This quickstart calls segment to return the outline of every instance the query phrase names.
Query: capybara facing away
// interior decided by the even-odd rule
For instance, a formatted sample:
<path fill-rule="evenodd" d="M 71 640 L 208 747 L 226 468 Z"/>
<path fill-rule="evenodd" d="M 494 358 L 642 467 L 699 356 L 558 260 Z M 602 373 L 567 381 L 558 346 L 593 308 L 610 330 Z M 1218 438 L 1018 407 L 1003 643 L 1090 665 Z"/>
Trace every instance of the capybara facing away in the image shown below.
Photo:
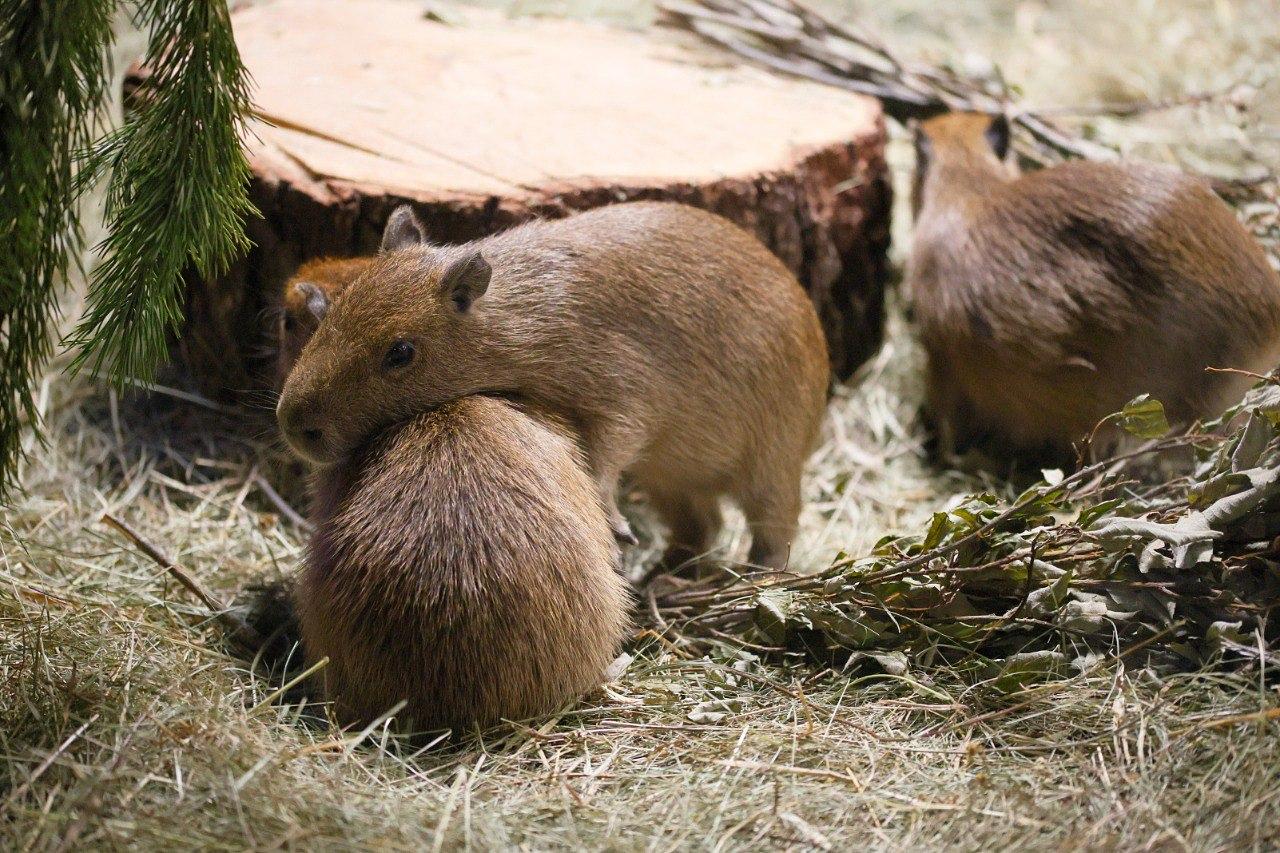
<path fill-rule="evenodd" d="M 1210 367 L 1269 372 L 1280 358 L 1280 282 L 1260 247 L 1207 185 L 1174 169 L 1151 165 L 1075 161 L 1023 175 L 1004 163 L 1009 127 L 1001 118 L 959 112 L 924 121 L 917 134 L 916 219 L 908 276 L 915 315 L 928 358 L 927 406 L 945 453 L 984 439 L 1013 455 L 1070 457 L 1074 443 L 1089 435 L 1101 419 L 1144 392 L 1162 401 L 1175 424 L 1214 416 L 1240 398 L 1252 380 L 1244 375 L 1206 371 Z M 1112 443 L 1116 434 L 1105 427 L 1098 434 Z"/>
<path fill-rule="evenodd" d="M 430 246 L 408 207 L 395 211 L 384 235 L 384 251 L 332 306 L 286 382 L 277 409 L 282 432 L 301 456 L 326 465 L 341 459 L 378 430 L 450 400 L 480 392 L 512 395 L 561 416 L 578 434 L 617 537 L 631 536 L 615 502 L 618 476 L 626 470 L 671 528 L 672 555 L 696 555 L 707 549 L 721 524 L 719 497 L 728 495 L 743 507 L 753 538 L 749 560 L 772 567 L 785 564 L 797 526 L 802 468 L 818 434 L 829 378 L 827 347 L 812 303 L 789 271 L 757 239 L 723 218 L 682 205 L 641 202 L 601 208 L 560 220 L 532 222 L 463 246 Z"/>
<path fill-rule="evenodd" d="M 313 512 L 316 530 L 296 592 L 303 642 L 310 660 L 331 659 L 321 676 L 339 721 L 366 722 L 406 700 L 401 716 L 417 730 L 458 729 L 553 712 L 600 683 L 628 628 L 629 598 L 615 565 L 617 547 L 599 498 L 572 439 L 552 421 L 531 417 L 506 400 L 472 395 L 390 427 L 343 459 L 318 471 Z"/>

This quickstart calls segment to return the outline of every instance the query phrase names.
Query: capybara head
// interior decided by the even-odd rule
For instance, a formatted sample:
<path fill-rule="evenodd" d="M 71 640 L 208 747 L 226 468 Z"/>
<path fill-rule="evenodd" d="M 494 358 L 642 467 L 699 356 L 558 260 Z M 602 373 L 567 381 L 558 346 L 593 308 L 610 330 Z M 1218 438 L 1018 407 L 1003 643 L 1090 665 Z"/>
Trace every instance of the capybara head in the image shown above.
<path fill-rule="evenodd" d="M 309 343 L 301 352 L 282 389 L 276 413 L 283 435 L 298 454 L 314 463 L 328 464 L 343 458 L 375 431 L 448 400 L 484 390 L 484 356 L 475 343 L 481 326 L 479 301 L 486 294 L 491 274 L 490 266 L 475 247 L 435 247 L 426 243 L 424 229 L 406 205 L 395 210 L 384 233 L 381 252 L 328 308 Z"/>
<path fill-rule="evenodd" d="M 305 346 L 317 329 L 330 304 L 372 261 L 367 258 L 322 258 L 306 262 L 286 281 L 281 295 L 278 324 L 275 330 L 276 342 L 275 388 L 280 390 Z"/>
<path fill-rule="evenodd" d="M 916 168 L 914 176 L 912 199 L 913 216 L 919 214 L 926 182 L 935 173 L 941 171 L 951 174 L 956 170 L 981 174 L 1005 174 L 1012 176 L 1015 170 L 1005 164 L 1011 143 L 1011 128 L 1006 116 L 967 112 L 948 112 L 920 122 L 915 129 Z"/>

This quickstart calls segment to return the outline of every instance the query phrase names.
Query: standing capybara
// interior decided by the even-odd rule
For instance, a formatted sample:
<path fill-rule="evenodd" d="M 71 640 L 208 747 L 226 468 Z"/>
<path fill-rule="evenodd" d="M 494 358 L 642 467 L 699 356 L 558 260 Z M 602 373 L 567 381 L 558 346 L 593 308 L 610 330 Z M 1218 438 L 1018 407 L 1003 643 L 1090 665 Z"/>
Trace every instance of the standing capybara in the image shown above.
<path fill-rule="evenodd" d="M 618 476 L 626 470 L 671 526 L 673 553 L 684 556 L 705 551 L 721 525 L 719 497 L 726 494 L 742 505 L 752 533 L 751 562 L 775 567 L 785 564 L 798 521 L 802 468 L 818 434 L 830 374 L 825 343 L 814 307 L 793 276 L 758 240 L 725 219 L 692 208 L 666 203 L 633 203 L 601 208 L 558 221 L 536 221 L 466 245 L 441 247 L 426 244 L 421 226 L 407 207 L 395 211 L 384 235 L 384 252 L 332 305 L 284 386 L 277 412 L 286 439 L 306 458 L 328 465 L 343 458 L 379 429 L 460 397 L 483 392 L 514 395 L 562 417 L 578 433 L 616 535 L 631 536 L 615 502 Z"/>
<path fill-rule="evenodd" d="M 985 438 L 1011 455 L 1063 457 L 1103 419 L 1143 392 L 1162 401 L 1173 423 L 1214 416 L 1241 397 L 1252 380 L 1239 374 L 1206 371 L 1210 367 L 1269 372 L 1280 358 L 1280 282 L 1261 249 L 1220 199 L 1202 182 L 1169 167 L 1076 161 L 1022 175 L 1004 162 L 1009 140 L 1006 120 L 978 114 L 948 114 L 924 122 L 918 130 L 918 160 L 914 204 L 916 219 L 908 276 L 914 310 L 929 362 L 927 405 L 945 453 Z M 1104 428 L 1097 434 L 1113 441 L 1115 432 Z"/>

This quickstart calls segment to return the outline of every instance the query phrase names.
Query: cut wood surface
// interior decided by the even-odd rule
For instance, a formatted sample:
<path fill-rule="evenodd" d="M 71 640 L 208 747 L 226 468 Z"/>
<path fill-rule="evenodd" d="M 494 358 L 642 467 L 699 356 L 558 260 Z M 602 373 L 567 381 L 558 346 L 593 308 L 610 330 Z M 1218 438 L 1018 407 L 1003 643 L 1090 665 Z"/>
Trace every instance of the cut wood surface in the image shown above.
<path fill-rule="evenodd" d="M 253 198 L 263 215 L 249 226 L 256 248 L 227 275 L 215 282 L 192 282 L 189 319 L 181 348 L 208 390 L 227 391 L 256 386 L 253 354 L 267 332 L 261 316 L 283 279 L 307 257 L 371 253 L 390 210 L 405 200 L 414 203 L 437 242 L 456 242 L 479 237 L 535 216 L 563 216 L 573 211 L 640 197 L 678 200 L 721 213 L 754 232 L 795 271 L 819 307 L 837 373 L 846 376 L 879 346 L 889 199 L 882 114 L 875 100 L 708 59 L 705 53 L 675 44 L 662 32 L 640 34 L 579 22 L 506 18 L 491 12 L 459 8 L 448 25 L 425 15 L 419 4 L 397 0 L 279 0 L 240 9 L 233 16 L 237 41 L 254 80 L 257 117 L 250 146 L 254 175 Z"/>

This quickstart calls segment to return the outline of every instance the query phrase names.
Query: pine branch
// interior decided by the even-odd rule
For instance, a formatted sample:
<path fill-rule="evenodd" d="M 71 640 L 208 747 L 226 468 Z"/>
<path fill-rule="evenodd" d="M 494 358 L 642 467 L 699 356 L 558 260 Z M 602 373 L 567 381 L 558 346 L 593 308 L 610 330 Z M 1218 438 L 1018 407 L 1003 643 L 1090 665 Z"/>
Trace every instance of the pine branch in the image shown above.
<path fill-rule="evenodd" d="M 137 109 L 120 129 L 98 144 L 89 158 L 86 175 L 110 174 L 106 206 L 109 235 L 103 245 L 105 260 L 94 272 L 86 314 L 66 344 L 79 349 L 73 366 L 106 373 L 116 382 L 149 379 L 168 353 L 168 336 L 182 320 L 182 270 L 190 263 L 201 276 L 214 276 L 248 247 L 242 220 L 253 211 L 247 196 L 249 169 L 241 147 L 250 106 L 248 79 L 233 38 L 226 4 L 207 0 L 149 0 L 140 6 L 140 20 L 151 28 L 146 65 L 151 71 L 137 94 Z"/>
<path fill-rule="evenodd" d="M 91 143 L 94 121 L 111 79 L 106 61 L 114 3 L 101 0 L 1 0 L 0 5 L 0 167 L 0 500 L 15 481 L 23 430 L 28 423 L 38 427 L 38 413 L 32 391 L 37 373 L 52 354 L 51 331 L 57 315 L 57 294 L 71 267 L 79 265 L 83 239 L 77 216 L 75 155 Z"/>
<path fill-rule="evenodd" d="M 109 234 L 101 248 L 105 259 L 92 274 L 87 311 L 66 343 L 78 350 L 73 367 L 105 372 L 116 382 L 148 378 L 167 355 L 168 336 L 181 320 L 181 273 L 190 263 L 200 275 L 215 275 L 247 247 L 242 221 L 253 210 L 247 198 L 248 167 L 241 146 L 250 105 L 247 76 L 234 42 L 226 3 L 215 0 L 141 0 L 136 19 L 151 30 L 147 63 L 153 72 L 144 85 L 138 107 L 119 130 L 94 143 L 111 76 L 107 58 L 117 0 L 0 0 L 0 244 L 0 473 L 0 501 L 15 484 L 24 430 L 40 430 L 33 389 L 37 373 L 50 359 L 59 285 L 79 262 L 83 245 L 78 203 L 86 189 L 108 176 L 105 216 Z"/>

